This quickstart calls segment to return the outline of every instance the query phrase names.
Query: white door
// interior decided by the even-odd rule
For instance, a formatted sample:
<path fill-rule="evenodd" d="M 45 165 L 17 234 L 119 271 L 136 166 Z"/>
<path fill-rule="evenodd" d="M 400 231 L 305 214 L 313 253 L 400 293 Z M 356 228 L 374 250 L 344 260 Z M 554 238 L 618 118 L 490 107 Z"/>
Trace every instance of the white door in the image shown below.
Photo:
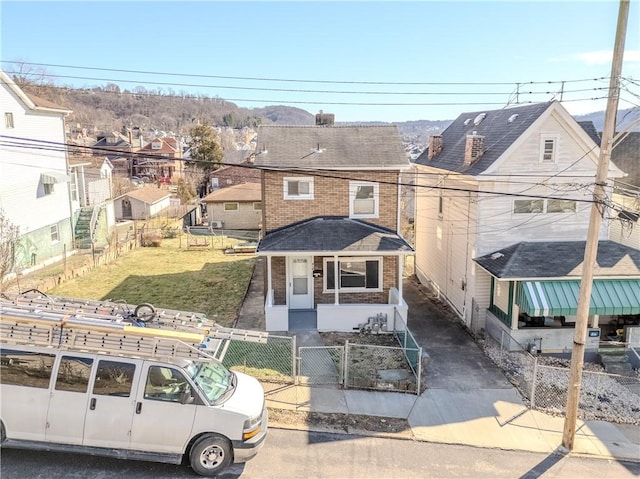
<path fill-rule="evenodd" d="M 54 385 L 51 393 L 47 418 L 46 441 L 71 444 L 82 444 L 86 413 L 89 402 L 89 384 L 93 367 L 95 361 L 92 357 L 82 354 L 68 353 L 61 356 L 57 367 Z"/>
<path fill-rule="evenodd" d="M 312 257 L 288 257 L 288 263 L 287 267 L 288 277 L 288 304 L 290 309 L 309 309 L 313 308 L 312 267 Z"/>
<path fill-rule="evenodd" d="M 182 404 L 182 395 L 190 390 L 190 386 L 182 371 L 177 368 L 161 365 L 145 363 L 143 378 L 138 389 L 131 438 L 131 448 L 138 450 L 152 450 L 165 453 L 180 453 L 184 451 L 186 445 L 190 438 L 197 407 L 207 407 L 193 404 Z M 191 392 L 195 396 L 197 392 Z"/>
<path fill-rule="evenodd" d="M 89 396 L 89 404 L 86 414 L 83 444 L 87 446 L 122 448 L 129 448 L 131 440 L 131 431 L 136 399 L 137 387 L 141 373 L 142 360 L 109 358 L 105 359 L 99 358 Z"/>

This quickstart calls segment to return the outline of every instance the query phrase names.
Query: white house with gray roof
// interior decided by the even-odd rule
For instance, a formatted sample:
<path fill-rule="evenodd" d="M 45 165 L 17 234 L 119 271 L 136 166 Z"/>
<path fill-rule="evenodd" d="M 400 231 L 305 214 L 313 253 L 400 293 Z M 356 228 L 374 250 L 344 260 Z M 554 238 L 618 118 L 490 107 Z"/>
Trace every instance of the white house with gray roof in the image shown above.
<path fill-rule="evenodd" d="M 560 302 L 561 290 L 575 290 L 586 240 L 599 152 L 595 129 L 577 123 L 558 101 L 496 110 L 461 114 L 441 135 L 430 137 L 428 149 L 417 159 L 416 274 L 419 280 L 439 293 L 473 331 L 485 330 L 499 339 L 504 331 L 525 345 L 534 343 L 544 351 L 565 352 L 571 348 L 577 302 L 573 299 Z M 604 336 L 616 331 L 620 322 L 637 324 L 640 319 L 640 262 L 637 250 L 608 241 L 610 211 L 603 205 L 604 220 L 600 233 L 599 260 L 608 266 L 596 268 L 594 291 L 615 291 L 626 296 L 630 290 L 628 307 L 620 309 L 612 296 L 605 302 L 606 307 L 593 310 L 589 326 Z M 611 162 L 608 175 L 612 179 L 624 177 L 624 173 Z M 593 333 L 592 347 L 600 338 Z M 536 301 L 547 306 L 534 307 Z"/>
<path fill-rule="evenodd" d="M 400 234 L 400 202 L 399 174 L 409 166 L 397 128 L 393 126 L 334 126 L 331 115 L 319 114 L 316 127 L 261 126 L 258 132 L 255 165 L 262 170 L 262 237 L 256 252 L 264 258 L 266 283 L 265 306 L 266 329 L 270 331 L 287 331 L 299 329 L 316 329 L 320 331 L 352 331 L 369 327 L 392 331 L 396 314 L 406 320 L 408 307 L 402 296 L 403 259 L 414 251 Z M 396 321 L 396 328 L 403 328 L 402 321 Z"/>

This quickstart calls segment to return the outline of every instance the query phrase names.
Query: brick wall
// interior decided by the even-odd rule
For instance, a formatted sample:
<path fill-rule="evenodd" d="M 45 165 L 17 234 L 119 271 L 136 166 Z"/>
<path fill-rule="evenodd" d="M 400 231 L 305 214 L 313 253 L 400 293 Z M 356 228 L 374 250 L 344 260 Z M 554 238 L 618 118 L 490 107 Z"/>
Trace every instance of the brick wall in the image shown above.
<path fill-rule="evenodd" d="M 263 233 L 300 221 L 317 216 L 349 216 L 349 180 L 379 182 L 379 218 L 367 218 L 365 221 L 395 230 L 397 224 L 398 190 L 399 173 L 395 171 L 355 172 L 342 172 L 326 173 L 341 178 L 330 178 L 314 175 L 314 200 L 284 200 L 284 177 L 313 176 L 302 174 L 297 175 L 289 172 L 278 172 L 264 171 L 263 180 Z"/>

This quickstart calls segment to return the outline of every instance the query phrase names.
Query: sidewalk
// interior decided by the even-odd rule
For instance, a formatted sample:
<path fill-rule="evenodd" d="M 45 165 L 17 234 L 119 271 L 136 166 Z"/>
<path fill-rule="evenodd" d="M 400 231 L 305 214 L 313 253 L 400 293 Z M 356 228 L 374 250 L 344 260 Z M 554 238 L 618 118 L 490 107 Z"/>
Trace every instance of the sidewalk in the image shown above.
<path fill-rule="evenodd" d="M 527 408 L 516 389 L 508 382 L 502 373 L 477 347 L 460 326 L 427 300 L 421 286 L 413 278 L 404 281 L 404 295 L 409 305 L 409 327 L 431 358 L 426 373 L 427 389 L 419 396 L 403 393 L 349 390 L 328 387 L 288 386 L 264 384 L 267 395 L 267 405 L 271 408 L 328 413 L 356 414 L 407 419 L 410 429 L 402 437 L 421 441 L 543 453 L 547 454 L 562 453 L 563 417 L 555 417 Z M 572 455 L 594 457 L 625 461 L 640 462 L 640 427 L 596 421 L 578 421 Z M 246 329 L 264 329 L 262 265 L 259 261 L 235 327 Z"/>

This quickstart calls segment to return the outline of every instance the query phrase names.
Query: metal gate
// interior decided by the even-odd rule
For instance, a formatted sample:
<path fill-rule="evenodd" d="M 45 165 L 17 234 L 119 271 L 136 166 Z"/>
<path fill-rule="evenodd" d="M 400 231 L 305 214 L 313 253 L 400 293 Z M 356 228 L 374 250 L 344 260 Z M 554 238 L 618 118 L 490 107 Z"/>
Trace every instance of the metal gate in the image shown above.
<path fill-rule="evenodd" d="M 344 346 L 314 346 L 312 347 L 300 347 L 298 361 L 298 379 L 301 384 L 334 384 L 343 385 L 344 357 Z"/>

